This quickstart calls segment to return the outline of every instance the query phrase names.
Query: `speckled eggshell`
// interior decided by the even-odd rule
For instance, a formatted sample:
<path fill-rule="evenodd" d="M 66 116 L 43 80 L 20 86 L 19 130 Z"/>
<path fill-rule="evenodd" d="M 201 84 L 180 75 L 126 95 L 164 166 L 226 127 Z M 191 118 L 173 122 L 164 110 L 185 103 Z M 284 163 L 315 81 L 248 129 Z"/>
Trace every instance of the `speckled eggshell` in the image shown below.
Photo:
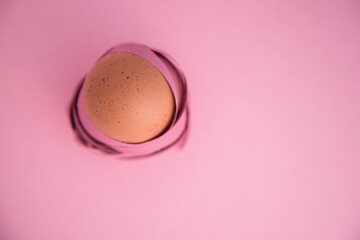
<path fill-rule="evenodd" d="M 120 52 L 107 55 L 100 59 L 89 72 L 85 79 L 83 89 L 83 100 L 85 112 L 90 121 L 94 127 L 105 135 L 115 140 L 127 143 L 141 143 L 155 138 L 167 129 L 173 118 L 175 107 L 174 96 L 168 83 L 160 71 L 153 65 L 143 58 L 132 53 L 124 52 Z"/>

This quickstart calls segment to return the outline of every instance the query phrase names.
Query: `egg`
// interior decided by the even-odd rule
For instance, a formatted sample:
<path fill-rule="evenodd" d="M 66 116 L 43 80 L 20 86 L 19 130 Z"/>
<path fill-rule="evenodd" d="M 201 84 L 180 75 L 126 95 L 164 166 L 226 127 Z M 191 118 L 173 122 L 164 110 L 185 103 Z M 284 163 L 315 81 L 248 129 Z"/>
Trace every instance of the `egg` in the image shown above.
<path fill-rule="evenodd" d="M 117 52 L 106 55 L 97 61 L 87 74 L 84 82 L 82 98 L 83 106 L 87 117 L 94 127 L 103 134 L 113 139 L 121 142 L 133 144 L 145 142 L 155 138 L 160 135 L 168 129 L 174 117 L 175 107 L 175 102 L 173 93 L 169 84 L 160 71 L 151 63 L 145 59 L 135 54 L 127 52 Z"/>

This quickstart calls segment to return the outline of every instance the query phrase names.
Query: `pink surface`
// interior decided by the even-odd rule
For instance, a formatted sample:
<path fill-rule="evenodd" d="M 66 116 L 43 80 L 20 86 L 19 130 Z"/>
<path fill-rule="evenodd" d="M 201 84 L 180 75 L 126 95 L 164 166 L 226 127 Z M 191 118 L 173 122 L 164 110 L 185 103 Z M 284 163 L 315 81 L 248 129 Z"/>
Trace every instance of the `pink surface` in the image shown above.
<path fill-rule="evenodd" d="M 157 239 L 198 239 L 355 240 L 360 237 L 360 1 L 106 1 L 45 1 L 20 1 L 2 0 L 0 4 L 0 127 L 0 240 Z M 184 150 L 172 149 L 147 160 L 121 161 L 92 152 L 78 144 L 70 127 L 68 116 L 68 107 L 76 86 L 84 74 L 101 54 L 111 46 L 124 41 L 140 42 L 165 51 L 177 60 L 187 76 L 192 116 L 190 136 Z"/>

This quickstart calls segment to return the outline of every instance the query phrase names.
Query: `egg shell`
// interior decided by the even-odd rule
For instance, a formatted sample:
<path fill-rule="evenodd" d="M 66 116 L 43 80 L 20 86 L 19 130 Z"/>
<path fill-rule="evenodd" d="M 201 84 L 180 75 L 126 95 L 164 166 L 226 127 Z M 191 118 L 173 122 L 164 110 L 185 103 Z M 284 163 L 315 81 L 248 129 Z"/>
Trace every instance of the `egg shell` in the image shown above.
<path fill-rule="evenodd" d="M 116 53 L 111 53 L 101 58 L 92 68 L 86 76 L 83 88 L 83 99 L 85 112 L 91 123 L 102 133 L 111 138 L 122 142 L 131 143 L 140 143 L 153 139 L 168 128 L 173 118 L 175 107 L 174 95 L 167 81 L 160 71 L 148 61 L 141 57 L 133 53 L 125 52 L 118 52 Z"/>

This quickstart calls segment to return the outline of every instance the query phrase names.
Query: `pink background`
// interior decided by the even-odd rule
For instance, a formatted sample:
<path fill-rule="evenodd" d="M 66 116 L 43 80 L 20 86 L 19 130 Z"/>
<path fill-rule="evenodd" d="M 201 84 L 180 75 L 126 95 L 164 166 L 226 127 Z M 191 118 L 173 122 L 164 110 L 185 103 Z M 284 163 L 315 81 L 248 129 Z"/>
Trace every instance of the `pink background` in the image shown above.
<path fill-rule="evenodd" d="M 10 240 L 183 239 L 305 240 L 360 240 L 360 1 L 249 1 L 94 1 L 0 0 L 0 128 L 0 240 Z M 77 143 L 69 124 L 68 107 L 76 85 L 98 57 L 111 46 L 124 41 L 140 42 L 163 50 L 179 61 L 188 79 L 192 114 L 190 136 L 184 150 L 172 149 L 148 160 L 128 161 L 115 160 L 84 148 Z"/>

